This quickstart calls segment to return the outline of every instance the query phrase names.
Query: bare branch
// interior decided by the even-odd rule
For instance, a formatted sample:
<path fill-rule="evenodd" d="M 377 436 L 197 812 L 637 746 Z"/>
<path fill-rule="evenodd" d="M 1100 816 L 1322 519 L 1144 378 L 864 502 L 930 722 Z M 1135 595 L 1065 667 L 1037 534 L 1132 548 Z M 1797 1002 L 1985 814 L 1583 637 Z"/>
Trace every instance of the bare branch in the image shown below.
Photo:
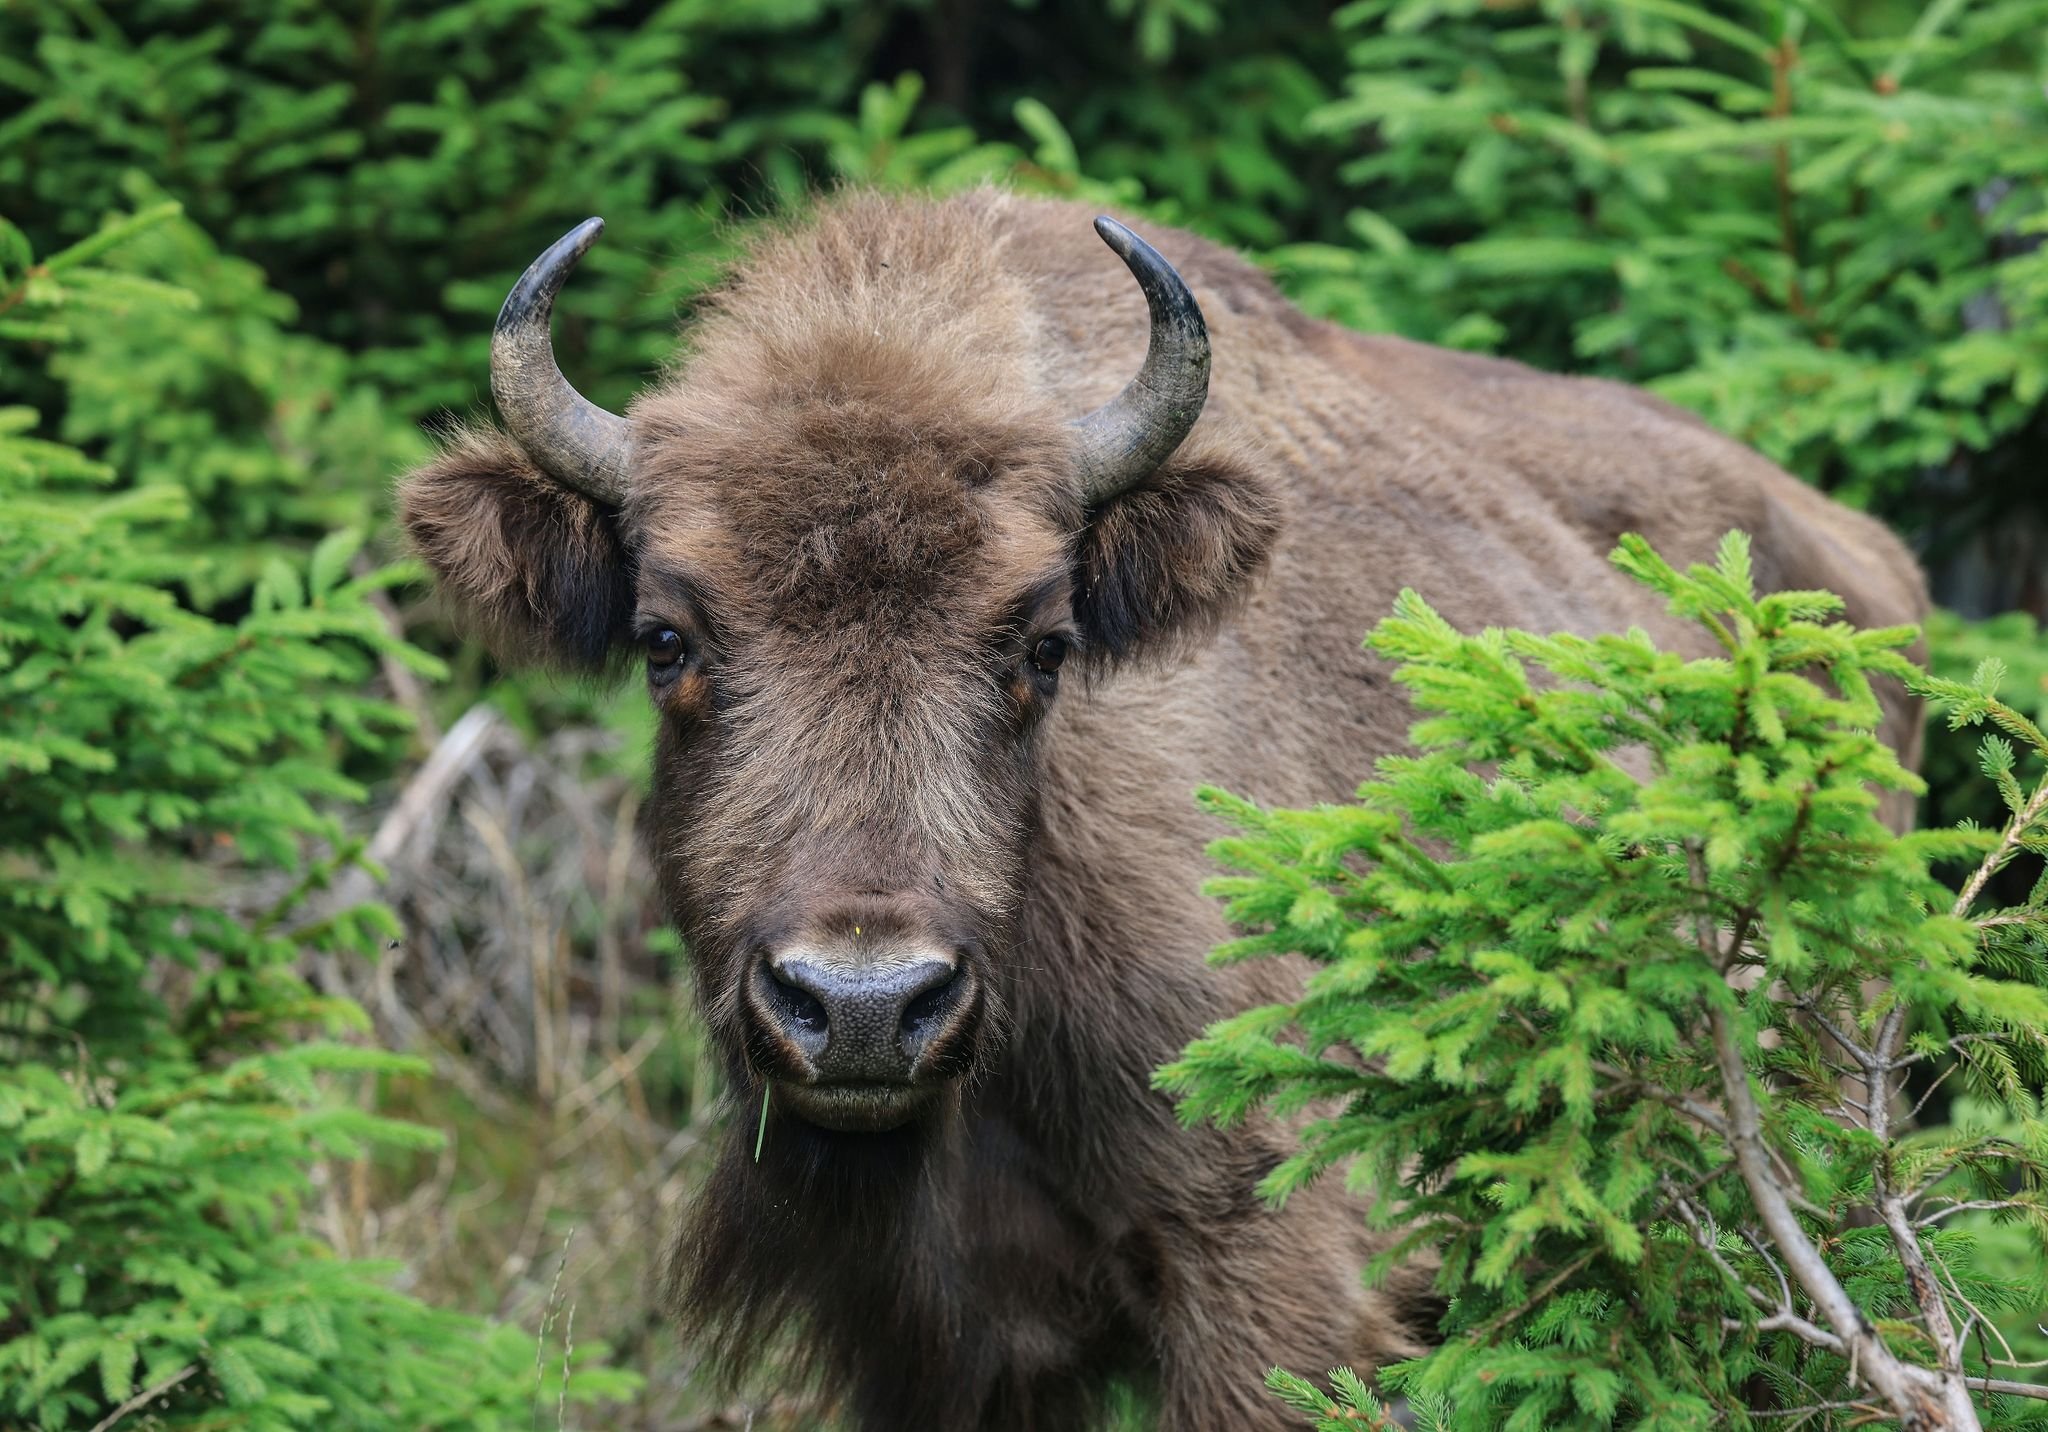
<path fill-rule="evenodd" d="M 1702 955 L 1717 972 L 1726 974 L 1731 954 L 1740 951 L 1741 941 L 1737 941 L 1728 956 L 1719 948 L 1714 921 L 1708 911 L 1713 898 L 1712 890 L 1699 841 L 1687 840 L 1684 846 L 1693 886 L 1704 898 L 1702 908 L 1695 918 L 1694 929 L 1696 943 Z"/>
<path fill-rule="evenodd" d="M 1752 1325 L 1760 1331 L 1789 1331 L 1811 1345 L 1840 1354 L 1844 1349 L 1842 1339 L 1797 1314 L 1789 1285 L 1778 1264 L 1746 1229 L 1741 1235 L 1771 1267 L 1780 1285 L 1781 1297 L 1776 1301 L 1742 1278 L 1719 1251 L 1710 1221 L 1703 1220 L 1682 1195 L 1670 1194 L 1671 1204 L 1692 1233 L 1695 1242 L 1732 1284 L 1770 1314 Z M 1741 1319 L 1723 1318 L 1723 1326 L 1731 1330 L 1743 1330 L 1748 1326 Z"/>
<path fill-rule="evenodd" d="M 1949 1177 L 1960 1165 L 1960 1161 L 1952 1159 L 1943 1163 L 1932 1176 L 1922 1180 L 1915 1188 L 1905 1196 L 1905 1201 L 1909 1206 L 1916 1204 Z"/>
<path fill-rule="evenodd" d="M 1594 1061 L 1592 1066 L 1596 1072 L 1615 1080 L 1621 1089 L 1644 1095 L 1678 1110 L 1724 1139 L 1728 1137 L 1727 1126 L 1718 1112 L 1691 1098 L 1637 1077 L 1622 1068 L 1600 1061 Z"/>
<path fill-rule="evenodd" d="M 1857 1043 L 1844 1029 L 1822 1012 L 1817 1004 L 1810 1000 L 1802 1000 L 1795 1003 L 1796 1007 L 1825 1032 L 1867 1072 L 1875 1072 L 1877 1067 L 1875 1053 Z"/>
<path fill-rule="evenodd" d="M 1924 1228 L 1954 1214 L 1969 1211 L 1995 1210 L 2023 1206 L 2019 1200 L 2003 1199 L 1999 1200 L 1964 1200 L 1948 1202 L 1943 1206 L 1914 1220 L 1914 1226 Z"/>
<path fill-rule="evenodd" d="M 1963 1379 L 1972 1389 L 2039 1400 L 2048 1400 L 2048 1385 L 2019 1382 L 2001 1379 L 1971 1376 Z"/>
<path fill-rule="evenodd" d="M 1844 1349 L 1840 1339 L 1788 1310 L 1782 1310 L 1756 1323 L 1759 1330 L 1768 1331 L 1778 1330 L 1789 1331 L 1814 1345 L 1839 1353 Z"/>
<path fill-rule="evenodd" d="M 1929 1085 L 1912 1107 L 1907 1116 L 1907 1123 L 1916 1122 L 1922 1110 L 1935 1092 L 1962 1064 L 1958 1061 L 1942 1071 Z"/>
<path fill-rule="evenodd" d="M 1741 1236 L 1757 1254 L 1770 1268 L 1778 1282 L 1783 1306 L 1788 1309 L 1793 1306 L 1793 1299 L 1787 1278 L 1781 1266 L 1776 1259 L 1772 1257 L 1752 1231 L 1746 1228 L 1741 1231 Z"/>
<path fill-rule="evenodd" d="M 466 711 L 414 773 L 366 846 L 363 859 L 381 866 L 389 866 L 404 851 L 416 830 L 446 801 L 449 792 L 504 724 L 494 708 L 480 702 Z M 359 865 L 345 872 L 334 884 L 324 905 L 327 910 L 343 909 L 371 898 L 377 881 Z"/>
<path fill-rule="evenodd" d="M 1731 1283 L 1761 1309 L 1778 1311 L 1781 1306 L 1760 1289 L 1746 1281 L 1718 1250 L 1712 1230 L 1707 1227 L 1686 1198 L 1673 1195 L 1671 1204 L 1691 1233 L 1694 1241 Z M 1725 1322 L 1739 1328 L 1745 1325 L 1739 1320 L 1728 1318 Z M 1821 1334 L 1829 1343 L 1836 1343 L 1831 1334 Z"/>
<path fill-rule="evenodd" d="M 1972 1323 L 1979 1329 L 1979 1349 L 1989 1363 L 1988 1349 L 1983 1342 L 1983 1330 L 1988 1329 L 1992 1336 L 1997 1338 L 2007 1358 L 2013 1358 L 2013 1349 L 2000 1329 L 1963 1291 L 1959 1282 L 1945 1265 L 1937 1258 L 1932 1265 L 1943 1279 L 1949 1291 L 1967 1310 L 1968 1316 L 1957 1338 L 1959 1347 L 1968 1341 Z"/>
<path fill-rule="evenodd" d="M 1831 1411 L 1858 1411 L 1883 1415 L 1883 1410 L 1872 1403 L 1855 1401 L 1831 1401 L 1784 1409 L 1756 1410 L 1747 1411 L 1746 1415 L 1753 1420 L 1789 1418 L 1809 1419 Z"/>
<path fill-rule="evenodd" d="M 189 1364 L 152 1386 L 134 1394 L 93 1427 L 90 1432 L 107 1432 L 131 1412 L 140 1409 L 196 1374 L 199 1370 L 197 1364 Z"/>
<path fill-rule="evenodd" d="M 1731 1124 L 1731 1150 L 1768 1236 L 1803 1291 L 1825 1318 L 1853 1362 L 1858 1378 L 1885 1399 L 1907 1427 L 1980 1428 L 1977 1416 L 1960 1384 L 1900 1360 L 1884 1343 L 1806 1235 L 1776 1178 L 1763 1138 L 1761 1114 L 1727 1012 L 1715 1007 L 1708 1015 Z"/>
<path fill-rule="evenodd" d="M 1597 1248 L 1590 1248 L 1567 1263 L 1535 1290 L 1516 1307 L 1492 1318 L 1486 1324 L 1469 1335 L 1474 1342 L 1483 1342 L 1501 1329 L 1511 1325 L 1593 1260 L 1597 1254 Z"/>
<path fill-rule="evenodd" d="M 2036 925 L 2048 921 L 2048 912 L 2015 912 L 1979 917 L 1973 922 L 1979 930 L 1996 927 L 2023 925 Z"/>

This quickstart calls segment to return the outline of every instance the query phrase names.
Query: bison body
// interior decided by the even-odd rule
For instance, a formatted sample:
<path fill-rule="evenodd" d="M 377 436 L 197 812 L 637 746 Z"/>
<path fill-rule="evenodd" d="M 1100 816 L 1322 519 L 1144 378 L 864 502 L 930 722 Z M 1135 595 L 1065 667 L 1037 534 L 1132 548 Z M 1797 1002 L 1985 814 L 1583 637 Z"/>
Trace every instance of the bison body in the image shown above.
<path fill-rule="evenodd" d="M 1341 799 L 1404 739 L 1410 709 L 1359 639 L 1410 585 L 1454 622 L 1592 633 L 1638 626 L 1685 650 L 1696 638 L 1605 561 L 1618 534 L 1636 530 L 1676 561 L 1704 559 L 1730 527 L 1752 532 L 1761 585 L 1837 590 L 1864 624 L 1917 621 L 1925 600 L 1912 559 L 1891 536 L 1681 411 L 1632 389 L 1344 330 L 1303 316 L 1241 258 L 1184 233 L 1155 236 L 1205 314 L 1215 357 L 1206 410 L 1172 454 L 1106 495 L 1076 482 L 1076 415 L 1112 401 L 1147 355 L 1148 303 L 1075 206 L 982 192 L 944 201 L 851 194 L 760 240 L 687 329 L 683 357 L 596 446 L 542 414 L 626 478 L 593 500 L 542 443 L 471 430 L 403 484 L 403 519 L 449 597 L 505 655 L 591 672 L 644 654 L 659 725 L 647 845 L 693 961 L 700 1011 L 725 1058 L 734 1110 L 725 1153 L 667 1256 L 676 1312 L 736 1372 L 762 1353 L 801 1358 L 862 1430 L 1082 1427 L 1111 1379 L 1150 1384 L 1172 1432 L 1292 1426 L 1259 1383 L 1265 1366 L 1368 1368 L 1418 1349 L 1431 1321 L 1425 1270 L 1368 1291 L 1358 1273 L 1376 1246 L 1354 1201 L 1328 1183 L 1270 1210 L 1252 1188 L 1290 1147 L 1278 1126 L 1182 1129 L 1149 1075 L 1214 1018 L 1288 993 L 1299 972 L 1273 962 L 1210 970 L 1202 956 L 1225 937 L 1190 793 L 1208 781 L 1269 804 Z M 1885 736 L 1911 755 L 1917 716 L 1899 694 Z"/>

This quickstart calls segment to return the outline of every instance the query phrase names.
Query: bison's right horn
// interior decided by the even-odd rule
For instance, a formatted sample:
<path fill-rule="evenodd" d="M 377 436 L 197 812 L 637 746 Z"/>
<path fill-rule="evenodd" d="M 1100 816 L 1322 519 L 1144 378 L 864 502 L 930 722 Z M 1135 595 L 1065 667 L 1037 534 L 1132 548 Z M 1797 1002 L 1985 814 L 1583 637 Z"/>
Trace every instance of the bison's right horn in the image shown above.
<path fill-rule="evenodd" d="M 603 230 L 603 220 L 591 217 L 547 249 L 522 275 L 503 304 L 494 330 L 491 357 L 491 387 L 500 411 L 513 435 L 531 459 L 550 476 L 593 499 L 616 508 L 624 505 L 628 488 L 631 425 L 626 420 L 587 401 L 563 377 L 552 354 L 550 322 L 553 303 L 571 271 Z"/>
<path fill-rule="evenodd" d="M 1115 399 L 1074 422 L 1080 440 L 1080 489 L 1085 503 L 1093 507 L 1137 484 L 1159 467 L 1185 439 L 1202 412 L 1207 395 L 1211 355 L 1205 320 L 1186 282 L 1156 250 L 1121 223 L 1104 216 L 1094 220 L 1097 233 L 1128 267 L 1147 299 L 1151 324 L 1147 355 L 1139 372 Z"/>

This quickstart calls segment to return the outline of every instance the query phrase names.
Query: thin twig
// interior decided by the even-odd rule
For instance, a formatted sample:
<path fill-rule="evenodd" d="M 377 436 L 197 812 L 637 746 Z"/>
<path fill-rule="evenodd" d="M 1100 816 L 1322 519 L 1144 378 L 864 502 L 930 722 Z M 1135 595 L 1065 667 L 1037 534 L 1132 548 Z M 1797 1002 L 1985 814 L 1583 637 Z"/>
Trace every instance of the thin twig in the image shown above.
<path fill-rule="evenodd" d="M 1941 1086 L 1961 1065 L 1961 1060 L 1951 1064 L 1938 1075 L 1916 1101 L 1906 1116 L 1906 1123 L 1915 1123 L 1928 1101 Z"/>
<path fill-rule="evenodd" d="M 1941 1207 L 1914 1220 L 1915 1227 L 1926 1227 L 1953 1214 L 1970 1211 L 1996 1210 L 2023 1206 L 2020 1200 L 2003 1199 L 1999 1200 L 1965 1200 L 1948 1202 Z"/>
<path fill-rule="evenodd" d="M 1772 1271 L 1778 1282 L 1783 1305 L 1789 1309 L 1794 1303 L 1787 1278 L 1779 1262 L 1773 1258 L 1752 1230 L 1740 1229 L 1740 1235 Z"/>
<path fill-rule="evenodd" d="M 1497 1315 L 1470 1335 L 1471 1340 L 1483 1343 L 1500 1329 L 1511 1325 L 1594 1259 L 1598 1249 L 1589 1249 L 1567 1263 L 1541 1285 L 1516 1307 Z"/>
<path fill-rule="evenodd" d="M 2014 1351 L 2002 1331 L 1963 1291 L 1953 1272 L 1937 1259 L 1935 1266 L 1944 1279 L 1950 1292 L 1962 1303 L 1968 1313 L 1964 1328 L 1958 1335 L 1958 1343 L 1968 1343 L 1969 1325 L 1974 1322 L 1980 1329 L 1988 1329 L 1991 1335 L 1997 1338 L 2008 1360 L 2013 1357 Z M 1979 1337 L 1979 1349 L 1988 1365 L 1991 1361 L 1980 1330 Z"/>
<path fill-rule="evenodd" d="M 164 1394 L 196 1374 L 200 1368 L 195 1364 L 188 1364 L 180 1370 L 146 1389 L 133 1395 L 114 1409 L 110 1414 L 95 1425 L 89 1432 L 107 1432 L 129 1413 L 138 1410 L 154 1399 Z"/>
<path fill-rule="evenodd" d="M 1872 1403 L 1855 1401 L 1832 1401 L 1779 1410 L 1753 1410 L 1745 1413 L 1750 1419 L 1759 1420 L 1798 1417 L 1804 1420 L 1832 1411 L 1858 1410 L 1867 1412 L 1877 1410 Z"/>
<path fill-rule="evenodd" d="M 1714 1234 L 1683 1196 L 1671 1195 L 1672 1206 L 1692 1234 L 1694 1241 L 1731 1283 L 1761 1309 L 1776 1311 L 1781 1307 L 1762 1290 L 1747 1282 L 1719 1251 Z M 1738 1328 L 1744 1326 L 1740 1320 L 1728 1319 L 1723 1321 Z M 1783 1306 L 1789 1308 L 1789 1298 Z M 1832 1337 L 1822 1332 L 1823 1337 Z"/>
<path fill-rule="evenodd" d="M 2048 1385 L 2026 1383 L 1985 1377 L 1967 1376 L 1962 1380 L 1970 1387 L 1978 1390 L 2039 1400 L 2048 1400 Z"/>
<path fill-rule="evenodd" d="M 1616 1091 L 1639 1093 L 1676 1109 L 1724 1139 L 1728 1136 L 1726 1124 L 1717 1112 L 1689 1097 L 1632 1075 L 1625 1069 L 1600 1061 L 1594 1061 L 1592 1067 L 1596 1072 L 1617 1081 Z"/>
<path fill-rule="evenodd" d="M 1824 1014 L 1814 1002 L 1808 1000 L 1798 1002 L 1796 1006 L 1821 1028 L 1867 1072 L 1875 1070 L 1877 1058 L 1873 1052 L 1861 1046 Z"/>

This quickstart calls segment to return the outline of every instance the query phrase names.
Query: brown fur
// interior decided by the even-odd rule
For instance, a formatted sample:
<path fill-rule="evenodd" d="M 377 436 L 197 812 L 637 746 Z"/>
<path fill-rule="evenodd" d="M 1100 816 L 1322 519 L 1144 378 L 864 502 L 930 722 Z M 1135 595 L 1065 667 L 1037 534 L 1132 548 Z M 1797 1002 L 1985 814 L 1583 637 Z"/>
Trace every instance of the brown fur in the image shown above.
<path fill-rule="evenodd" d="M 616 658 L 632 593 L 632 568 L 612 517 L 542 476 L 511 439 L 493 429 L 459 428 L 445 436 L 439 456 L 407 479 L 400 489 L 399 516 L 414 547 L 436 572 L 444 595 L 465 613 L 473 630 L 499 658 L 513 664 L 539 663 L 563 669 L 594 671 Z"/>
<path fill-rule="evenodd" d="M 1182 233 L 1148 234 L 1191 282 L 1212 326 L 1216 372 L 1209 409 L 1181 453 L 1137 489 L 1085 514 L 1068 492 L 1066 420 L 1109 398 L 1140 364 L 1145 304 L 1078 207 L 983 192 L 943 202 L 853 195 L 760 242 L 687 335 L 687 356 L 635 404 L 635 495 L 617 517 L 548 485 L 495 434 L 466 435 L 404 485 L 405 522 L 453 599 L 500 648 L 587 670 L 635 626 L 681 630 L 692 648 L 683 676 L 652 691 L 661 716 L 648 835 L 739 1110 L 723 1158 L 673 1248 L 668 1278 L 678 1315 L 739 1373 L 782 1333 L 861 1429 L 1069 1428 L 1080 1424 L 1115 1373 L 1155 1384 L 1170 1432 L 1291 1426 L 1258 1381 L 1265 1365 L 1369 1367 L 1412 1350 L 1429 1306 L 1422 1273 L 1367 1291 L 1357 1273 L 1376 1243 L 1335 1184 L 1268 1211 L 1250 1190 L 1288 1145 L 1275 1126 L 1181 1130 L 1148 1073 L 1219 1015 L 1286 992 L 1298 973 L 1278 963 L 1210 971 L 1200 957 L 1228 933 L 1199 886 L 1209 869 L 1189 793 L 1208 780 L 1269 803 L 1339 798 L 1401 742 L 1411 712 L 1358 641 L 1409 584 L 1456 622 L 1595 632 L 1637 625 L 1686 650 L 1699 642 L 1604 560 L 1618 533 L 1639 530 L 1676 562 L 1704 559 L 1730 526 L 1754 533 L 1761 582 L 1838 590 L 1862 623 L 1916 621 L 1925 604 L 1915 565 L 1895 540 L 1687 415 L 1634 391 L 1311 322 L 1236 256 Z M 960 950 L 988 994 L 979 1037 L 937 1116 L 885 1134 L 830 1134 L 774 1110 L 756 1163 L 753 1112 L 785 1057 L 742 995 L 757 950 L 790 930 L 902 932 Z M 1062 689 L 1031 674 L 1024 654 L 1048 630 L 1078 642 Z M 1894 692 L 1886 735 L 1912 756 L 1917 712 Z"/>

